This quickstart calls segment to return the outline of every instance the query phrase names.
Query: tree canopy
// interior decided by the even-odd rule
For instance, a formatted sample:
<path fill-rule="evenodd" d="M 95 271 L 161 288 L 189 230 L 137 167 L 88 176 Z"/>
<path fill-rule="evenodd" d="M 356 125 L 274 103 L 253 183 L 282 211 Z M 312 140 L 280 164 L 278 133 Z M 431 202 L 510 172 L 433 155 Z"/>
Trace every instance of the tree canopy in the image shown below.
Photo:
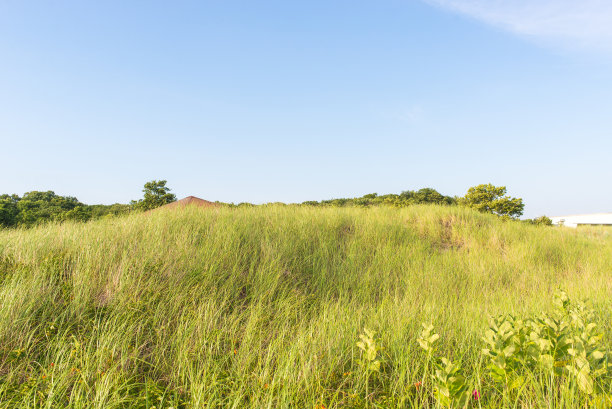
<path fill-rule="evenodd" d="M 117 203 L 110 205 L 87 205 L 80 202 L 76 197 L 59 195 L 52 191 L 32 191 L 24 193 L 22 197 L 15 194 L 0 194 L 0 227 L 14 227 L 23 226 L 28 227 L 51 221 L 65 221 L 69 220 L 84 221 L 106 217 L 111 217 L 129 212 L 133 209 L 142 210 L 149 210 L 177 200 L 175 196 L 166 185 L 166 180 L 154 180 L 144 184 L 144 198 L 138 201 L 132 201 L 130 205 Z"/>
<path fill-rule="evenodd" d="M 152 180 L 152 181 L 145 183 L 143 191 L 144 195 L 144 198 L 132 203 L 134 207 L 140 210 L 150 210 L 172 202 L 176 201 L 176 196 L 170 192 L 170 188 L 166 186 L 167 180 Z"/>
<path fill-rule="evenodd" d="M 22 197 L 15 194 L 10 195 L 6 194 L 0 195 L 0 227 L 32 226 L 51 221 L 63 221 L 70 220 L 85 221 L 110 215 L 117 215 L 126 213 L 131 209 L 129 205 L 122 204 L 104 205 L 86 205 L 82 203 L 75 197 L 58 195 L 52 191 L 33 191 L 25 193 Z"/>
<path fill-rule="evenodd" d="M 13 195 L 4 194 L 0 196 L 0 226 L 10 227 L 15 225 L 18 223 L 19 209 L 17 205 L 20 199 L 19 196 L 13 194 Z"/>
<path fill-rule="evenodd" d="M 0 195 L 0 227 L 31 226 L 50 221 L 63 221 L 68 220 L 83 221 L 125 214 L 133 210 L 147 211 L 176 201 L 176 196 L 171 192 L 166 180 L 153 180 L 144 184 L 142 199 L 125 204 L 101 205 L 87 205 L 82 203 L 75 197 L 58 195 L 52 191 L 27 191 L 23 196 L 4 194 Z M 522 199 L 506 196 L 506 186 L 497 187 L 491 184 L 483 184 L 470 188 L 465 196 L 460 198 L 444 195 L 432 188 L 404 191 L 399 194 L 384 194 L 370 193 L 356 198 L 341 198 L 318 201 L 307 201 L 300 204 L 310 206 L 331 206 L 335 207 L 350 206 L 368 207 L 373 206 L 386 206 L 403 207 L 417 204 L 462 205 L 470 207 L 482 212 L 490 213 L 509 218 L 517 218 L 523 214 L 524 205 Z M 551 225 L 550 219 L 544 216 L 527 222 L 540 225 Z M 247 202 L 232 206 L 254 206 Z"/>
<path fill-rule="evenodd" d="M 518 218 L 523 214 L 524 206 L 522 199 L 506 196 L 507 188 L 504 186 L 497 187 L 491 184 L 483 184 L 469 188 L 465 196 L 460 199 L 460 204 L 470 207 L 482 212 L 495 214 L 501 216 L 511 218 Z"/>
<path fill-rule="evenodd" d="M 432 188 L 424 188 L 417 191 L 406 190 L 400 194 L 391 194 L 379 195 L 376 193 L 367 194 L 361 197 L 351 198 L 341 198 L 326 200 L 320 202 L 314 201 L 307 201 L 302 203 L 302 205 L 317 206 L 332 206 L 336 207 L 349 206 L 360 206 L 364 207 L 384 205 L 399 207 L 403 207 L 416 204 L 430 204 L 449 205 L 456 204 L 455 198 L 443 195 Z"/>

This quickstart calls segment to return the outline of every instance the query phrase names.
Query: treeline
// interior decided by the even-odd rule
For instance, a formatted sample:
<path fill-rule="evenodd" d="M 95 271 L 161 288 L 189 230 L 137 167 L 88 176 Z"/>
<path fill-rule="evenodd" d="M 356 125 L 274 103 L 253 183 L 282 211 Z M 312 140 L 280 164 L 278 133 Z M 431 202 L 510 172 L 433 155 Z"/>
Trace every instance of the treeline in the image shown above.
<path fill-rule="evenodd" d="M 87 205 L 80 202 L 76 197 L 68 196 L 61 196 L 52 191 L 33 191 L 25 193 L 22 197 L 15 194 L 6 194 L 0 195 L 0 227 L 28 227 L 52 221 L 66 221 L 71 220 L 84 222 L 105 217 L 113 217 L 126 214 L 133 211 L 146 211 L 177 200 L 175 195 L 170 193 L 165 180 L 145 182 L 143 199 L 133 201 L 129 204 L 95 205 Z"/>
<path fill-rule="evenodd" d="M 470 188 L 463 197 L 444 195 L 431 188 L 424 188 L 416 191 L 410 190 L 397 194 L 391 194 L 379 195 L 375 193 L 367 194 L 361 197 L 353 198 L 343 198 L 319 201 L 305 201 L 300 205 L 315 206 L 330 206 L 334 207 L 353 206 L 360 206 L 364 207 L 385 205 L 386 206 L 402 207 L 420 204 L 452 205 L 459 205 L 473 208 L 481 212 L 494 214 L 505 219 L 517 219 L 523 214 L 524 204 L 522 199 L 508 196 L 506 187 L 489 184 L 482 184 Z M 523 222 L 535 225 L 552 225 L 552 220 L 544 215 L 537 218 L 521 220 Z"/>
<path fill-rule="evenodd" d="M 302 203 L 302 205 L 321 206 L 365 206 L 363 207 L 385 205 L 399 207 L 403 207 L 418 204 L 428 204 L 451 205 L 457 204 L 457 198 L 443 195 L 434 189 L 430 188 L 425 188 L 415 191 L 410 190 L 397 194 L 391 194 L 379 195 L 376 193 L 367 194 L 361 197 L 355 198 L 343 198 L 319 201 L 307 201 Z"/>
<path fill-rule="evenodd" d="M 64 221 L 69 220 L 86 221 L 107 216 L 115 216 L 128 213 L 133 206 L 125 204 L 101 205 L 87 205 L 80 202 L 76 197 L 68 196 L 61 196 L 52 191 L 33 191 L 25 193 L 22 197 L 15 194 L 10 195 L 6 194 L 0 195 L 0 226 L 6 227 L 25 226 L 31 226 L 51 221 Z"/>
<path fill-rule="evenodd" d="M 5 194 L 0 196 L 0 227 L 31 226 L 51 221 L 65 221 L 69 220 L 82 221 L 122 215 L 134 211 L 147 211 L 175 201 L 176 197 L 167 186 L 165 180 L 154 180 L 144 184 L 143 198 L 126 204 L 100 205 L 87 205 L 82 203 L 75 197 L 58 195 L 51 191 L 42 192 L 38 191 L 27 192 L 22 196 Z M 506 219 L 518 219 L 523 213 L 524 206 L 522 198 L 508 197 L 506 187 L 483 184 L 469 188 L 465 196 L 460 197 L 444 195 L 431 188 L 404 191 L 399 194 L 390 194 L 380 195 L 373 193 L 355 198 L 342 198 L 318 201 L 309 201 L 292 205 L 305 206 L 330 206 L 334 207 L 353 206 L 369 207 L 374 206 L 387 206 L 402 207 L 421 204 L 429 204 L 453 206 L 460 205 L 473 208 L 481 212 L 494 214 Z M 522 220 L 528 223 L 540 225 L 552 225 L 551 220 L 545 216 L 534 219 Z M 230 207 L 254 206 L 248 203 L 241 203 L 237 205 L 229 204 Z"/>

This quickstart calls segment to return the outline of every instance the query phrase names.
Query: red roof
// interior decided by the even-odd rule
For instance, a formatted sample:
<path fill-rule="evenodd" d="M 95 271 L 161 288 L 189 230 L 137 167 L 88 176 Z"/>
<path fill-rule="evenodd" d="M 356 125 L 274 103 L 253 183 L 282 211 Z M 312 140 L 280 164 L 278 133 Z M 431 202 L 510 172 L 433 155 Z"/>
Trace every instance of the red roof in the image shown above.
<path fill-rule="evenodd" d="M 165 205 L 160 208 L 182 208 L 188 206 L 209 207 L 219 207 L 221 204 L 212 202 L 192 196 L 187 197 L 182 199 Z"/>

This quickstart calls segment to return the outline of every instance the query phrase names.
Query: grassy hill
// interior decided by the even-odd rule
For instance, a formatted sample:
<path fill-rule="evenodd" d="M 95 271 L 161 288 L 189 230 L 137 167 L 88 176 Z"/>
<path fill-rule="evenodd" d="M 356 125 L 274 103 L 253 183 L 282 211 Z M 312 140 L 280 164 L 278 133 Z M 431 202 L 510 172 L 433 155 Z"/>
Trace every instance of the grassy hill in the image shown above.
<path fill-rule="evenodd" d="M 441 336 L 437 353 L 461 363 L 471 387 L 479 389 L 480 399 L 471 401 L 470 407 L 586 407 L 593 402 L 570 381 L 559 377 L 551 388 L 537 376 L 511 392 L 502 390 L 491 381 L 480 349 L 489 318 L 506 312 L 524 316 L 553 310 L 552 294 L 561 287 L 574 299 L 584 299 L 595 311 L 595 320 L 609 349 L 612 337 L 612 236 L 604 230 L 572 230 L 507 222 L 460 207 L 413 206 L 406 208 L 320 208 L 272 206 L 233 209 L 162 211 L 88 223 L 52 224 L 28 230 L 0 230 L 0 408 L 280 408 L 437 407 L 430 378 L 430 359 L 417 343 L 422 323 L 432 323 Z M 377 332 L 379 372 L 363 370 L 361 350 L 355 345 L 365 326 Z"/>

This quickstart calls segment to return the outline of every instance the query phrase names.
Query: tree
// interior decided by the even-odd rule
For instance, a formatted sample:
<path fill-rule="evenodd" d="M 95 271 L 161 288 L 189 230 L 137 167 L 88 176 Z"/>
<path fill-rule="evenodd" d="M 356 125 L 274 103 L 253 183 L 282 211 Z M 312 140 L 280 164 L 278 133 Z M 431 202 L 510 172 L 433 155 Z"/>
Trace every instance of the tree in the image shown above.
<path fill-rule="evenodd" d="M 481 184 L 470 188 L 465 196 L 459 202 L 464 205 L 486 213 L 492 213 L 504 217 L 517 218 L 523 214 L 524 206 L 522 199 L 505 196 L 507 190 L 505 186 L 497 187 L 491 184 Z"/>
<path fill-rule="evenodd" d="M 18 209 L 17 205 L 20 199 L 17 195 L 13 194 L 13 195 L 4 194 L 0 196 L 0 227 L 10 227 L 16 225 L 18 222 L 19 209 Z"/>
<path fill-rule="evenodd" d="M 86 205 L 82 203 L 75 197 L 58 195 L 51 191 L 29 191 L 22 196 L 4 194 L 0 195 L 0 227 L 33 226 L 51 221 L 64 221 L 71 220 L 84 222 L 89 220 L 96 219 L 109 215 L 114 216 L 128 213 L 131 209 L 131 205 L 125 204 L 103 205 Z"/>
<path fill-rule="evenodd" d="M 76 221 L 85 222 L 91 219 L 92 215 L 91 207 L 87 206 L 78 206 L 70 210 L 65 212 L 60 215 L 58 219 L 61 220 L 71 220 Z"/>
<path fill-rule="evenodd" d="M 19 211 L 18 220 L 19 224 L 31 226 L 37 224 L 47 221 L 58 220 L 62 220 L 65 213 L 79 207 L 85 206 L 76 198 L 69 196 L 61 196 L 52 191 L 32 191 L 25 193 L 21 199 L 17 203 L 17 207 Z"/>
<path fill-rule="evenodd" d="M 176 201 L 176 196 L 169 192 L 171 188 L 166 187 L 167 180 L 154 180 L 149 182 L 145 183 L 143 191 L 144 195 L 144 198 L 136 202 L 132 201 L 133 206 L 141 210 L 150 210 L 172 202 Z"/>
<path fill-rule="evenodd" d="M 449 196 L 443 195 L 434 189 L 432 188 L 423 188 L 416 191 L 403 191 L 399 196 L 399 200 L 407 202 L 410 204 L 431 204 L 448 205 L 455 204 L 455 199 Z"/>
<path fill-rule="evenodd" d="M 526 223 L 541 226 L 552 226 L 552 224 L 553 224 L 551 219 L 544 215 L 533 219 L 528 219 L 524 220 Z"/>
<path fill-rule="evenodd" d="M 413 194 L 412 200 L 416 203 L 422 204 L 426 203 L 441 204 L 454 204 L 453 198 L 448 196 L 444 196 L 434 189 L 430 188 L 422 188 Z"/>

